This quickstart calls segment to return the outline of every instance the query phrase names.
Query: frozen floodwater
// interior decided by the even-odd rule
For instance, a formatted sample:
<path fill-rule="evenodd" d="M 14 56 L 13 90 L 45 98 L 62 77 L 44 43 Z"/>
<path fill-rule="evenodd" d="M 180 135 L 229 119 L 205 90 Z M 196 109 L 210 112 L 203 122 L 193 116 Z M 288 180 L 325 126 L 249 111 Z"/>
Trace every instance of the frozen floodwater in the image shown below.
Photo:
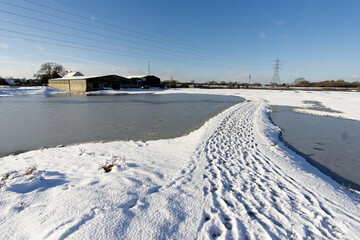
<path fill-rule="evenodd" d="M 166 94 L 162 95 L 146 94 L 138 94 L 134 95 L 122 94 L 123 95 L 93 96 L 32 96 L 12 97 L 0 98 L 0 126 L 7 126 L 0 128 L 0 156 L 16 152 L 21 152 L 45 147 L 95 141 L 134 140 L 149 140 L 178 137 L 188 133 L 198 128 L 209 118 L 231 106 L 244 100 L 238 97 L 211 95 L 187 94 Z"/>
<path fill-rule="evenodd" d="M 360 168 L 360 148 L 358 147 L 360 142 L 360 121 L 355 121 L 329 117 L 317 116 L 306 114 L 292 112 L 290 107 L 276 106 L 271 114 L 272 119 L 276 125 L 282 128 L 282 137 L 288 144 L 302 154 L 315 166 L 325 173 L 333 178 L 341 184 L 344 183 L 347 187 L 349 184 L 355 189 L 360 190 L 360 176 L 359 172 Z"/>

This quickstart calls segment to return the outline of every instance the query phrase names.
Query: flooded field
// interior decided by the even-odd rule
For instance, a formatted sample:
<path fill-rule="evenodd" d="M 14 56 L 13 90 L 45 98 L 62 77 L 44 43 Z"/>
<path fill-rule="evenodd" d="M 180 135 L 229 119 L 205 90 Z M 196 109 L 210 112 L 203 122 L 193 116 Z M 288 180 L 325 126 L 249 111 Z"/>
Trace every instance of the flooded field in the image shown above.
<path fill-rule="evenodd" d="M 282 136 L 283 140 L 294 150 L 306 157 L 308 161 L 320 170 L 340 183 L 350 184 L 354 188 L 360 190 L 360 148 L 358 147 L 360 140 L 360 121 L 348 120 L 330 117 L 324 117 L 292 112 L 290 107 L 279 106 L 275 106 L 271 116 L 274 123 L 283 129 Z"/>
<path fill-rule="evenodd" d="M 0 98 L 0 155 L 3 155 L 51 146 L 97 141 L 130 140 L 150 140 L 179 137 L 200 127 L 206 120 L 233 105 L 244 100 L 236 97 L 195 94 L 141 94 L 125 95 L 93 96 L 29 96 L 5 98 Z"/>

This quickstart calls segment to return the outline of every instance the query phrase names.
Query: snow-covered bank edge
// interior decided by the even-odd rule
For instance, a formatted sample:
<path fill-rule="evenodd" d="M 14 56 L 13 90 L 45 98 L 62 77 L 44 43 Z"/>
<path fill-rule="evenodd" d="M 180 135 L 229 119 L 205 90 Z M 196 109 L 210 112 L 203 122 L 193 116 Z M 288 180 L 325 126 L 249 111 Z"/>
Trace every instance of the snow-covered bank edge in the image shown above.
<path fill-rule="evenodd" d="M 309 114 L 347 119 L 360 121 L 360 108 L 356 107 L 360 105 L 360 92 L 343 92 L 321 91 L 279 90 L 249 89 L 218 89 L 179 88 L 175 89 L 134 89 L 104 90 L 85 93 L 88 95 L 107 95 L 130 94 L 172 94 L 176 93 L 197 94 L 206 94 L 239 96 L 248 99 L 255 97 L 265 100 L 271 105 L 288 106 L 294 108 L 293 110 L 299 112 Z M 47 87 L 28 87 L 14 88 L 4 87 L 0 89 L 0 96 L 36 95 L 49 94 L 56 94 L 67 93 Z M 320 111 L 309 108 L 309 104 L 305 103 L 307 101 L 318 101 L 325 107 L 336 112 Z M 70 93 L 75 95 L 80 93 Z M 84 95 L 84 93 L 79 95 Z"/>
<path fill-rule="evenodd" d="M 212 94 L 217 95 L 238 96 L 247 99 L 251 99 L 256 98 L 264 100 L 270 105 L 287 106 L 293 108 L 293 111 L 302 112 L 300 113 L 322 116 L 339 118 L 360 121 L 360 108 L 356 107 L 360 105 L 360 92 L 346 92 L 318 91 L 297 91 L 270 90 L 242 89 L 169 89 L 161 93 L 154 93 L 158 94 L 187 93 L 190 94 Z M 326 111 L 321 111 L 309 109 L 309 104 L 305 103 L 307 101 L 317 101 L 330 110 L 334 110 L 336 112 Z"/>
<path fill-rule="evenodd" d="M 254 97 L 262 99 L 269 103 L 269 105 L 289 106 L 293 108 L 293 111 L 308 114 L 346 119 L 360 121 L 360 109 L 356 107 L 360 105 L 360 92 L 346 92 L 318 91 L 303 91 L 295 90 L 291 91 L 277 90 L 251 89 L 204 89 L 192 88 L 188 89 L 178 88 L 176 89 L 161 89 L 145 90 L 147 89 L 129 90 L 125 89 L 119 90 L 107 90 L 96 93 L 97 94 L 118 94 L 122 93 L 133 94 L 145 93 L 162 94 L 207 94 L 214 95 L 235 96 L 250 99 Z M 318 101 L 330 110 L 334 110 L 334 112 L 328 111 L 322 111 L 311 109 L 309 108 L 309 104 L 305 103 L 307 101 Z"/>
<path fill-rule="evenodd" d="M 268 104 L 264 104 L 266 105 L 262 108 L 263 110 L 258 113 L 260 116 L 256 118 L 258 122 L 259 129 L 260 135 L 264 136 L 263 140 L 273 147 L 283 152 L 284 157 L 292 159 L 294 163 L 298 164 L 300 168 L 304 170 L 304 172 L 312 173 L 317 176 L 323 176 L 326 180 L 331 179 L 332 186 L 336 189 L 340 189 L 345 190 L 350 193 L 353 198 L 360 202 L 360 191 L 351 188 L 350 184 L 344 185 L 331 178 L 331 176 L 326 174 L 327 171 L 323 172 L 315 166 L 309 162 L 307 158 L 303 156 L 294 149 L 288 146 L 286 142 L 281 138 L 281 128 L 276 125 L 272 120 L 270 116 L 271 108 Z"/>
<path fill-rule="evenodd" d="M 52 95 L 65 93 L 65 92 L 51 88 L 43 86 L 37 86 L 35 87 L 0 87 L 0 97 L 22 96 L 31 95 Z"/>

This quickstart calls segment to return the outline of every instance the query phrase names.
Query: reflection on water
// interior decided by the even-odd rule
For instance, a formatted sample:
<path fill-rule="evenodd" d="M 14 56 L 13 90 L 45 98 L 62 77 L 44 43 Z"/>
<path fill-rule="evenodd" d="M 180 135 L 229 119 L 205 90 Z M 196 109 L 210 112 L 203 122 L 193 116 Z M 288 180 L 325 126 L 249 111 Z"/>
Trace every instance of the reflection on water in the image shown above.
<path fill-rule="evenodd" d="M 275 124 L 283 129 L 282 136 L 286 143 L 307 158 L 310 163 L 317 167 L 326 174 L 330 176 L 340 183 L 344 182 L 351 185 L 354 188 L 360 190 L 360 150 L 359 146 L 360 140 L 360 122 L 356 121 L 327 117 L 317 116 L 306 114 L 292 112 L 290 107 L 276 106 L 273 113 L 271 113 L 271 117 Z"/>
<path fill-rule="evenodd" d="M 198 128 L 210 117 L 215 115 L 229 107 L 243 100 L 237 97 L 188 94 L 137 94 L 132 95 L 90 96 L 83 95 L 61 96 L 32 96 L 0 98 L 0 155 L 2 155 L 50 146 L 75 143 L 97 141 L 128 140 L 149 140 L 178 137 Z"/>

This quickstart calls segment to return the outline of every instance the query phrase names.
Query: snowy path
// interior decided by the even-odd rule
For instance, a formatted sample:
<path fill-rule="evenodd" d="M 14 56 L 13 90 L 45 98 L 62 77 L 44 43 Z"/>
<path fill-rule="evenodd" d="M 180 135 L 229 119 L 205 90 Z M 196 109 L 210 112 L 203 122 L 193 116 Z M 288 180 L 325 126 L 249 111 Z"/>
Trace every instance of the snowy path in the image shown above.
<path fill-rule="evenodd" d="M 212 239 L 218 237 L 226 239 L 294 239 L 313 238 L 342 239 L 346 238 L 348 232 L 359 231 L 359 219 L 357 214 L 346 213 L 340 204 L 336 204 L 319 196 L 305 186 L 303 181 L 298 182 L 279 167 L 265 153 L 271 152 L 273 158 L 285 158 L 280 153 L 272 150 L 276 146 L 269 146 L 259 145 L 258 142 L 263 142 L 260 138 L 260 134 L 256 129 L 255 119 L 261 105 L 261 101 L 244 103 L 235 108 L 224 117 L 221 123 L 209 138 L 201 144 L 193 155 L 189 165 L 181 171 L 181 175 L 162 187 L 156 187 L 149 196 L 142 199 L 140 205 L 148 204 L 149 208 L 134 218 L 132 224 L 154 230 L 150 232 L 134 231 L 133 227 L 128 231 L 129 237 L 141 239 L 150 236 L 154 239 L 173 238 L 178 239 L 207 238 Z M 337 216 L 343 215 L 350 220 L 350 224 L 338 220 Z M 357 225 L 354 230 L 351 223 L 354 219 Z"/>
<path fill-rule="evenodd" d="M 356 239 L 360 234 L 360 203 L 350 193 L 277 141 L 278 128 L 270 122 L 267 112 L 268 106 L 264 100 L 254 97 L 249 100 L 232 107 L 212 119 L 194 133 L 177 139 L 143 142 L 122 142 L 87 144 L 34 151 L 1 159 L 2 172 L 11 170 L 16 166 L 24 167 L 34 164 L 47 169 L 43 174 L 40 170 L 31 182 L 13 183 L 9 181 L 0 189 L 0 235 L 20 239 L 120 239 L 305 239 Z M 109 173 L 103 173 L 99 166 L 104 160 L 114 154 L 118 156 L 122 154 L 128 159 L 125 168 L 119 166 Z"/>
<path fill-rule="evenodd" d="M 204 154 L 208 162 L 204 178 L 207 183 L 204 189 L 207 205 L 204 215 L 207 222 L 202 225 L 204 235 L 207 230 L 212 237 L 224 235 L 228 238 L 238 239 L 243 238 L 275 238 L 292 239 L 308 237 L 324 237 L 328 239 L 336 239 L 343 238 L 346 232 L 350 230 L 346 225 L 335 221 L 333 215 L 325 202 L 319 201 L 316 195 L 303 186 L 302 182 L 298 182 L 284 172 L 267 156 L 262 153 L 270 151 L 263 146 L 259 146 L 256 142 L 261 142 L 254 126 L 256 113 L 261 103 L 247 102 L 237 109 L 224 119 L 219 128 L 206 143 Z"/>
<path fill-rule="evenodd" d="M 243 103 L 228 114 L 208 140 L 199 147 L 188 167 L 182 170 L 182 175 L 163 188 L 155 190 L 160 192 L 153 200 L 157 206 L 166 210 L 165 216 L 172 216 L 163 222 L 156 220 L 153 229 L 157 229 L 153 238 L 214 238 L 219 237 L 227 239 L 302 239 L 307 237 L 311 238 L 344 239 L 350 231 L 359 230 L 359 220 L 358 216 L 345 213 L 343 209 L 338 209 L 341 204 L 335 205 L 330 201 L 322 198 L 309 190 L 303 182 L 298 182 L 280 168 L 267 156 L 261 152 L 269 152 L 269 147 L 259 146 L 258 142 L 262 142 L 256 128 L 255 122 L 256 114 L 260 107 L 260 101 Z M 146 214 L 141 214 L 138 225 L 146 226 L 150 218 L 159 210 L 156 208 Z M 349 224 L 337 220 L 335 216 L 347 214 L 350 221 L 354 220 L 357 225 L 355 229 Z M 285 158 L 276 152 L 274 157 Z M 161 232 L 162 227 L 168 228 L 167 232 Z M 204 198 L 199 196 L 201 191 Z M 135 234 L 131 237 L 140 236 Z"/>

